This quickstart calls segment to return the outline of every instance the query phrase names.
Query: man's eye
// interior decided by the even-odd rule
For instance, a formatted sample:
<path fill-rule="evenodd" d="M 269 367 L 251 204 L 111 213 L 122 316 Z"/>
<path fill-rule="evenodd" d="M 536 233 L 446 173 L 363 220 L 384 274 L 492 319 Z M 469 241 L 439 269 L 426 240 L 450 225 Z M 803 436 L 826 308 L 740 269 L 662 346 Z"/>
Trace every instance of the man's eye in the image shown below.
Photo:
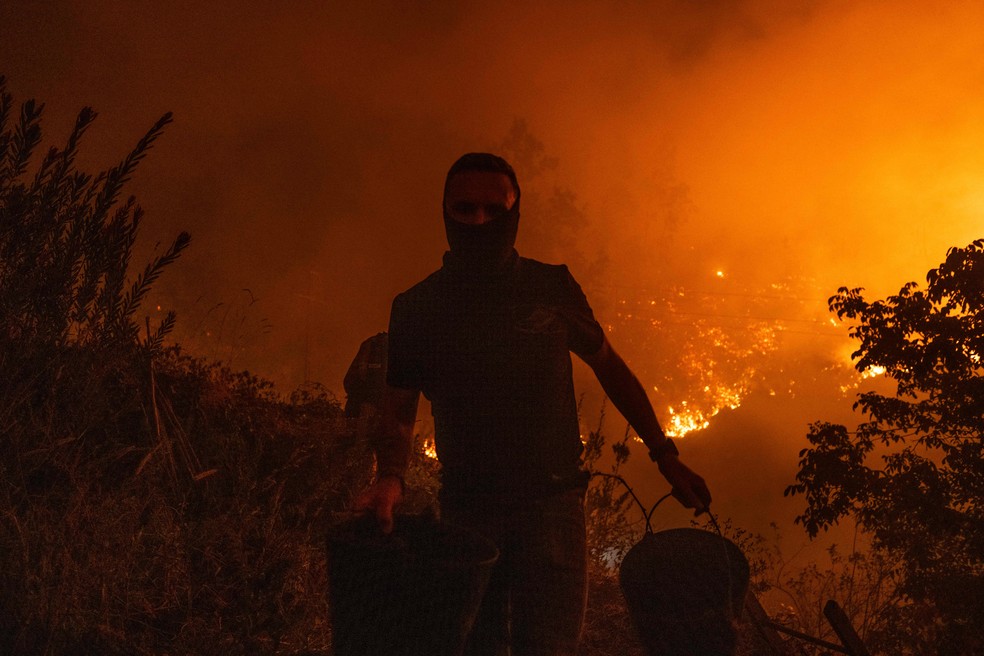
<path fill-rule="evenodd" d="M 508 213 L 508 209 L 505 205 L 501 204 L 492 204 L 486 206 L 485 210 L 488 215 L 494 217 L 499 217 L 503 216 Z"/>
<path fill-rule="evenodd" d="M 473 203 L 463 202 L 453 204 L 452 209 L 455 214 L 462 215 L 468 215 L 475 214 L 477 210 L 477 205 Z"/>

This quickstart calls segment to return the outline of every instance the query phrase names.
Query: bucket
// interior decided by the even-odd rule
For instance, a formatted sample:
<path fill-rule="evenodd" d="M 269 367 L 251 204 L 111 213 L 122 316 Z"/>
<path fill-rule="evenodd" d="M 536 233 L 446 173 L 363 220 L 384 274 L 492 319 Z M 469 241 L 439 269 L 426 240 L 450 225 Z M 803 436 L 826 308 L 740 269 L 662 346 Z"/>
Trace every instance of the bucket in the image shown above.
<path fill-rule="evenodd" d="M 735 625 L 742 612 L 749 581 L 749 565 L 741 550 L 732 542 L 714 533 L 697 529 L 671 529 L 645 535 L 626 555 L 620 567 L 620 582 L 633 622 L 649 656 L 728 656 L 734 653 L 737 640 Z"/>
<path fill-rule="evenodd" d="M 348 522 L 336 528 L 328 538 L 329 598 L 334 656 L 415 655 L 460 656 L 476 616 L 498 551 L 493 543 L 471 530 L 439 522 L 428 516 L 397 516 L 392 534 L 386 535 L 379 530 L 374 517 L 366 516 Z"/>

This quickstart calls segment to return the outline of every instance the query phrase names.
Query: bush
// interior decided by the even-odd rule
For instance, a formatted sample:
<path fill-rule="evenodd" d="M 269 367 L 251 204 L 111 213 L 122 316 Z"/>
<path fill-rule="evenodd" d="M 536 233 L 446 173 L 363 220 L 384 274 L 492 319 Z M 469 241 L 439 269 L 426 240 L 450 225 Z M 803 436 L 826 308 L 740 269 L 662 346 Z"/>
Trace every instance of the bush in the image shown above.
<path fill-rule="evenodd" d="M 120 203 L 120 191 L 172 117 L 164 115 L 119 165 L 94 175 L 77 171 L 73 163 L 81 139 L 96 113 L 83 109 L 64 149 L 50 149 L 32 174 L 27 173 L 41 139 L 41 105 L 25 101 L 18 121 L 11 124 L 12 99 L 0 77 L 0 417 L 4 438 L 0 447 L 0 652 L 8 654 L 71 653 L 291 653 L 328 647 L 324 537 L 332 512 L 342 509 L 371 473 L 371 458 L 364 445 L 345 425 L 339 404 L 324 390 L 312 386 L 280 399 L 268 382 L 164 347 L 164 339 L 176 319 L 170 312 L 158 326 L 138 326 L 138 311 L 152 284 L 190 243 L 186 232 L 131 280 L 129 263 L 143 212 L 132 197 Z"/>
<path fill-rule="evenodd" d="M 828 422 L 814 422 L 807 437 L 810 446 L 802 450 L 796 481 L 785 493 L 805 495 L 806 507 L 797 519 L 811 536 L 850 516 L 871 538 L 874 548 L 894 565 L 893 581 L 905 602 L 895 607 L 894 635 L 904 634 L 908 641 L 905 653 L 976 653 L 984 642 L 984 526 L 984 367 L 981 362 L 984 340 L 984 238 L 962 247 L 949 248 L 944 262 L 927 273 L 925 290 L 913 281 L 902 286 L 898 293 L 881 300 L 867 301 L 861 288 L 840 288 L 828 303 L 840 319 L 852 320 L 850 335 L 860 343 L 852 356 L 860 373 L 877 366 L 894 385 L 894 394 L 869 391 L 859 394 L 853 407 L 865 417 L 855 430 Z"/>

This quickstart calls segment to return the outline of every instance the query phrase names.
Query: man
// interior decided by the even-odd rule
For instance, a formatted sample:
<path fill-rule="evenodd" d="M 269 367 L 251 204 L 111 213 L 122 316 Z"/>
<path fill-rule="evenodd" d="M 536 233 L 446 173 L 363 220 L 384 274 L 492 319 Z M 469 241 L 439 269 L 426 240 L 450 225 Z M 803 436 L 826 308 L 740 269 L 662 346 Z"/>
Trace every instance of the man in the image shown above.
<path fill-rule="evenodd" d="M 569 354 L 572 350 L 593 369 L 607 395 L 650 449 L 650 454 L 684 506 L 703 511 L 712 500 L 703 479 L 681 462 L 674 444 L 664 435 L 642 385 L 608 342 L 581 290 L 565 266 L 545 264 L 518 256 L 514 248 L 520 212 L 520 187 L 509 163 L 492 154 L 470 153 L 453 163 L 445 182 L 443 212 L 449 247 L 441 269 L 394 299 L 390 320 L 387 389 L 383 404 L 382 439 L 377 449 L 378 480 L 356 501 L 358 510 L 374 512 L 385 531 L 391 530 L 393 508 L 401 499 L 420 391 L 430 399 L 435 422 L 435 442 L 442 469 L 441 507 L 444 518 L 479 530 L 497 543 L 501 553 L 469 643 L 467 654 L 575 654 L 586 601 L 584 494 L 589 477 L 580 465 L 581 446 Z"/>
<path fill-rule="evenodd" d="M 387 333 L 381 332 L 364 340 L 343 379 L 343 387 L 346 393 L 345 417 L 357 419 L 366 415 L 377 416 L 381 406 L 385 388 L 387 353 Z"/>

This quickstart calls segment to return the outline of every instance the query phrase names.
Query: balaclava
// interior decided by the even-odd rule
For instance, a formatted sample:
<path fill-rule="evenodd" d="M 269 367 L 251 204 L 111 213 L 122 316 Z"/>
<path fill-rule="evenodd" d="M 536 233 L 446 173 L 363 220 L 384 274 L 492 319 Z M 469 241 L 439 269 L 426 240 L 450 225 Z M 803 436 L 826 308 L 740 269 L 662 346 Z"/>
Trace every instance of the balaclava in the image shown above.
<path fill-rule="evenodd" d="M 447 237 L 451 254 L 460 265 L 482 269 L 494 268 L 512 255 L 517 235 L 520 212 L 520 188 L 513 168 L 503 158 L 487 153 L 468 153 L 459 158 L 450 168 L 447 175 L 442 200 L 442 208 Z M 453 176 L 464 171 L 479 171 L 505 174 L 511 181 L 515 190 L 515 201 L 509 213 L 481 225 L 464 224 L 453 219 L 449 214 L 446 204 L 446 196 L 449 182 Z"/>

